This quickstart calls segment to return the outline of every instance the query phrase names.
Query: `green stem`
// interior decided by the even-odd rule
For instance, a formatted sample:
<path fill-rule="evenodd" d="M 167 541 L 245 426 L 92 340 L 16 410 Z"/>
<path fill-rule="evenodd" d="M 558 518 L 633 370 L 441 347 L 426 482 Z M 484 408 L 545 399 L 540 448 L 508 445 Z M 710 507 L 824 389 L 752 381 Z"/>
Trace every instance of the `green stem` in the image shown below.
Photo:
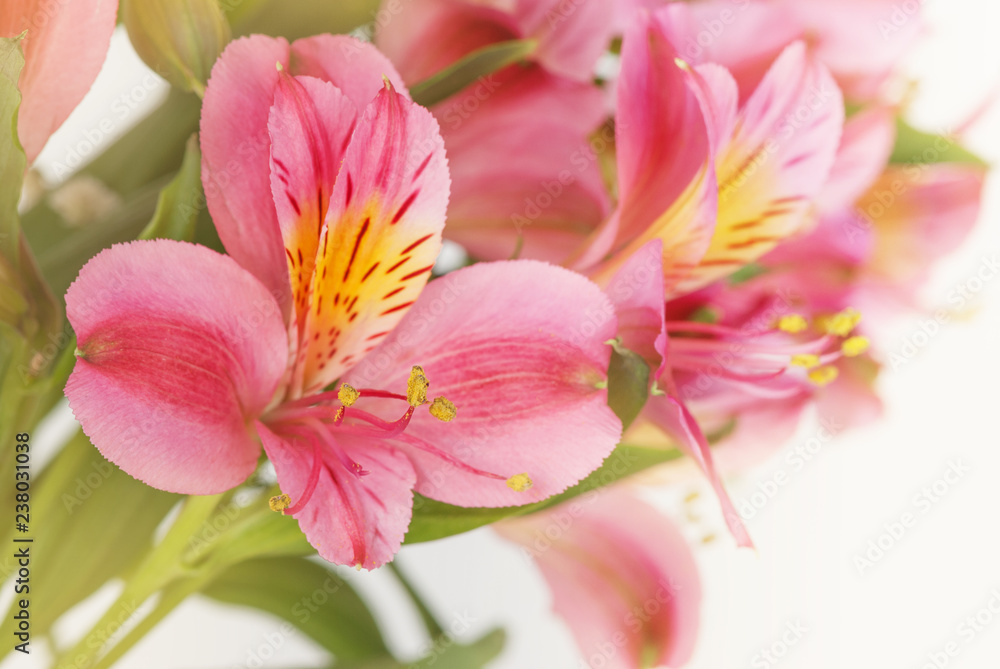
<path fill-rule="evenodd" d="M 161 621 L 189 596 L 199 591 L 210 581 L 214 575 L 202 574 L 197 577 L 184 580 L 171 586 L 164 590 L 154 609 L 146 616 L 123 638 L 117 643 L 91 669 L 109 669 L 137 643 Z"/>
<path fill-rule="evenodd" d="M 190 496 L 185 502 L 180 513 L 162 541 L 157 545 L 128 581 L 125 588 L 119 597 L 84 637 L 70 650 L 60 655 L 55 667 L 72 667 L 82 669 L 94 666 L 107 640 L 131 618 L 134 613 L 147 599 L 176 578 L 185 575 L 179 559 L 187 548 L 187 541 L 207 520 L 218 505 L 221 495 L 208 496 Z"/>
<path fill-rule="evenodd" d="M 423 623 L 429 635 L 434 639 L 439 637 L 444 634 L 444 631 L 431 611 L 409 579 L 397 565 L 395 561 L 388 563 L 388 567 L 408 594 L 416 607 Z"/>

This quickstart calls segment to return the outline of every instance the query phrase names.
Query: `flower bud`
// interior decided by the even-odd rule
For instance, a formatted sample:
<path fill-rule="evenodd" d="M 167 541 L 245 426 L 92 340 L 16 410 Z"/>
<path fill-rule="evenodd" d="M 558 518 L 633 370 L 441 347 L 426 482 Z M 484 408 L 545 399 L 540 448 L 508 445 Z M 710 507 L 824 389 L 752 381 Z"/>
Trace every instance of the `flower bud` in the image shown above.
<path fill-rule="evenodd" d="M 123 20 L 134 48 L 146 64 L 177 87 L 202 95 L 213 64 L 231 38 L 229 25 L 216 0 L 122 0 L 121 7 Z"/>

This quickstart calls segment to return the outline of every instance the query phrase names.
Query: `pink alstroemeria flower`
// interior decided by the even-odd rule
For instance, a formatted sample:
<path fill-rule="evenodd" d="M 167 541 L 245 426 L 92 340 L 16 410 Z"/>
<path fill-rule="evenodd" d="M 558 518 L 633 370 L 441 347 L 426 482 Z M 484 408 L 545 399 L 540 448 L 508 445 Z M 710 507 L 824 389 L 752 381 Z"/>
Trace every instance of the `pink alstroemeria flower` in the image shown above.
<path fill-rule="evenodd" d="M 480 264 L 426 284 L 441 243 L 449 179 L 442 141 L 431 113 L 411 102 L 390 64 L 374 48 L 347 37 L 322 36 L 292 43 L 256 35 L 230 44 L 216 65 L 206 91 L 202 122 L 203 178 L 210 209 L 230 257 L 187 243 L 159 240 L 114 246 L 89 261 L 67 293 L 67 314 L 78 335 L 79 359 L 65 390 L 74 413 L 100 452 L 130 474 L 158 488 L 188 494 L 213 494 L 240 484 L 257 466 L 261 445 L 274 465 L 283 494 L 271 502 L 296 518 L 309 540 L 328 561 L 372 569 L 387 562 L 398 549 L 410 520 L 413 491 L 463 506 L 502 506 L 535 502 L 563 490 L 597 467 L 618 442 L 622 424 L 607 406 L 605 384 L 614 320 L 580 334 L 590 310 L 608 310 L 607 298 L 583 276 L 535 261 Z M 429 384 L 439 396 L 425 409 Z"/>
<path fill-rule="evenodd" d="M 652 14 L 640 12 L 624 37 L 617 120 L 618 209 L 573 265 L 604 281 L 651 239 L 662 239 L 664 271 L 668 297 L 692 291 L 730 274 L 774 248 L 778 243 L 810 224 L 813 202 L 829 177 L 842 132 L 844 112 L 841 94 L 826 69 L 809 56 L 803 43 L 792 44 L 778 58 L 745 103 L 740 104 L 736 80 L 723 68 L 712 64 L 691 68 L 678 63 L 679 54 L 673 41 L 675 13 L 669 7 Z"/>
<path fill-rule="evenodd" d="M 625 4 L 668 5 L 673 17 L 675 43 L 683 59 L 692 64 L 716 63 L 729 69 L 739 83 L 742 99 L 759 84 L 769 67 L 785 48 L 799 39 L 805 41 L 814 57 L 828 68 L 847 97 L 856 102 L 874 101 L 883 95 L 884 85 L 897 71 L 904 57 L 925 30 L 919 5 L 905 8 L 893 0 L 847 0 L 833 4 L 822 0 L 705 0 L 694 3 L 665 3 L 661 0 L 630 0 Z"/>
<path fill-rule="evenodd" d="M 580 81 L 589 81 L 593 76 L 596 61 L 609 45 L 613 33 L 614 3 L 605 0 L 571 3 L 559 0 L 411 0 L 401 6 L 390 1 L 383 3 L 383 11 L 392 13 L 392 19 L 380 24 L 377 42 L 380 49 L 400 68 L 400 72 L 407 81 L 422 80 L 451 65 L 475 50 L 499 42 L 520 39 L 534 39 L 538 44 L 531 57 L 552 74 Z"/>
<path fill-rule="evenodd" d="M 683 536 L 663 514 L 619 487 L 602 490 L 543 512 L 496 523 L 495 530 L 502 536 L 521 545 L 526 556 L 533 558 L 551 588 L 554 611 L 567 622 L 588 667 L 619 669 L 656 666 L 681 667 L 690 659 L 696 642 L 700 612 L 701 587 L 695 561 Z"/>
<path fill-rule="evenodd" d="M 393 60 L 408 85 L 422 81 L 477 49 L 508 40 L 533 37 L 540 41 L 530 64 L 512 66 L 485 77 L 430 109 L 441 124 L 453 182 L 447 236 L 478 258 L 490 260 L 517 256 L 561 263 L 610 212 L 610 200 L 590 137 L 606 119 L 607 111 L 601 90 L 591 82 L 596 62 L 611 40 L 608 19 L 612 3 L 594 2 L 562 8 L 556 0 L 478 3 L 464 0 L 417 0 L 401 4 L 391 20 L 380 24 L 375 43 Z M 600 142 L 607 146 L 612 138 L 610 130 Z M 389 2 L 382 11 L 393 11 Z"/>
<path fill-rule="evenodd" d="M 753 421 L 771 418 L 774 436 L 783 438 L 793 428 L 806 402 L 813 398 L 818 387 L 833 382 L 845 360 L 865 352 L 867 341 L 853 337 L 858 318 L 851 310 L 829 315 L 827 326 L 810 328 L 805 318 L 791 310 L 801 304 L 786 298 L 788 285 L 779 282 L 753 284 L 751 288 L 729 288 L 721 283 L 668 303 L 664 301 L 661 242 L 654 240 L 631 256 L 605 286 L 619 322 L 618 335 L 625 346 L 643 356 L 650 368 L 654 385 L 640 418 L 663 430 L 705 473 L 719 499 L 727 525 L 740 547 L 754 545 L 725 489 L 705 432 L 726 428 L 733 419 L 747 414 Z M 693 318 L 696 314 L 710 311 L 725 314 L 725 318 L 711 324 Z"/>
<path fill-rule="evenodd" d="M 88 91 L 103 64 L 115 25 L 118 4 L 117 0 L 65 0 L 55 3 L 38 0 L 5 0 L 0 7 L 0 37 L 13 38 L 27 31 L 22 45 L 25 61 L 18 84 L 22 97 L 18 118 L 18 134 L 29 165 L 34 161 L 53 132 L 62 124 Z"/>

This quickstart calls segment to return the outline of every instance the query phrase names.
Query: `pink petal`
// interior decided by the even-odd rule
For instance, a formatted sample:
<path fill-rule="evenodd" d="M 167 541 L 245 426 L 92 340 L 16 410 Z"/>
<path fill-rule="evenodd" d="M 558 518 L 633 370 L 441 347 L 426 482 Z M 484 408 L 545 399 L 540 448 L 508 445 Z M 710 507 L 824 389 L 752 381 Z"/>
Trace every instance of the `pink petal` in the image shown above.
<path fill-rule="evenodd" d="M 708 478 L 719 500 L 728 527 L 740 547 L 753 547 L 752 541 L 723 484 L 715 466 L 710 446 L 697 422 L 682 402 L 670 396 L 651 396 L 642 414 L 671 436 L 682 450 L 697 463 Z"/>
<path fill-rule="evenodd" d="M 271 142 L 270 184 L 288 263 L 288 270 L 300 325 L 304 324 L 310 285 L 321 231 L 336 178 L 357 120 L 357 111 L 353 103 L 339 90 L 330 83 L 310 77 L 293 77 L 283 72 L 279 79 L 269 117 L 268 130 Z"/>
<path fill-rule="evenodd" d="M 875 107 L 856 113 L 845 123 L 843 136 L 829 178 L 820 195 L 818 205 L 824 211 L 831 211 L 852 206 L 877 179 L 888 162 L 895 142 L 895 110 L 885 107 Z"/>
<path fill-rule="evenodd" d="M 334 381 L 396 326 L 427 282 L 441 244 L 450 185 L 443 144 L 436 121 L 428 111 L 387 87 L 372 101 L 360 119 L 338 176 L 324 228 L 313 282 L 304 343 L 298 364 L 306 390 L 316 390 Z"/>
<path fill-rule="evenodd" d="M 226 250 L 234 259 L 251 272 L 268 288 L 287 312 L 291 306 L 291 295 L 286 258 L 271 190 L 270 163 L 271 142 L 268 132 L 268 118 L 279 76 L 276 63 L 288 69 L 289 47 L 284 39 L 257 35 L 235 40 L 226 47 L 213 68 L 205 93 L 201 120 L 202 178 L 209 211 Z"/>
<path fill-rule="evenodd" d="M 534 502 L 560 492 L 594 470 L 613 449 L 620 435 L 621 423 L 607 406 L 604 384 L 611 350 L 604 342 L 614 337 L 616 322 L 611 304 L 598 288 L 580 275 L 533 260 L 476 264 L 430 283 L 398 328 L 346 378 L 355 387 L 400 391 L 405 387 L 411 365 L 422 365 L 431 384 L 431 396 L 445 396 L 457 405 L 457 419 L 443 424 L 419 408 L 398 442 L 414 463 L 418 476 L 417 491 L 435 499 L 465 506 L 502 506 Z M 513 492 L 503 479 L 526 472 L 535 484 L 527 491 Z M 380 415 L 398 414 L 398 405 L 387 402 Z M 470 467 L 498 476 L 500 480 L 469 471 Z M 430 444 L 436 455 L 420 444 Z"/>
<path fill-rule="evenodd" d="M 616 122 L 619 201 L 619 210 L 594 237 L 590 250 L 573 266 L 585 267 L 627 244 L 616 262 L 604 265 L 600 271 L 601 277 L 617 270 L 619 262 L 652 239 L 661 238 L 664 244 L 664 271 L 668 292 L 691 271 L 708 247 L 715 221 L 716 196 L 715 177 L 711 162 L 712 147 L 703 109 L 691 77 L 676 63 L 677 53 L 670 41 L 667 28 L 661 20 L 641 12 L 624 37 L 621 76 L 618 83 L 618 116 Z"/>
<path fill-rule="evenodd" d="M 480 259 L 508 259 L 520 248 L 520 256 L 561 263 L 607 215 L 610 208 L 609 197 L 601 174 L 598 151 L 607 151 L 614 136 L 606 129 L 592 141 L 590 136 L 604 120 L 606 113 L 600 91 L 594 86 L 556 77 L 535 66 L 509 69 L 486 78 L 434 108 L 435 116 L 440 120 L 451 167 L 453 190 L 446 235 Z"/>
<path fill-rule="evenodd" d="M 116 20 L 118 0 L 64 0 L 54 3 L 37 0 L 5 0 L 0 9 L 0 36 L 8 38 L 15 37 L 28 30 L 22 45 L 26 61 L 18 82 L 22 100 L 18 116 L 18 134 L 30 165 L 40 152 L 51 134 L 62 124 L 88 91 L 104 62 Z"/>
<path fill-rule="evenodd" d="M 263 286 L 230 258 L 192 244 L 159 240 L 117 245 L 93 257 L 67 292 L 67 315 L 76 332 L 80 354 L 65 391 L 75 415 L 100 452 L 132 476 L 161 489 L 185 494 L 213 494 L 238 485 L 255 469 L 259 448 L 249 424 L 268 406 L 285 370 L 288 346 L 279 306 Z"/>
<path fill-rule="evenodd" d="M 564 504 L 547 511 L 498 523 L 495 527 L 501 535 L 522 545 L 526 554 L 534 557 L 552 592 L 554 609 L 568 624 L 588 666 L 602 666 L 611 669 L 632 669 L 639 666 L 683 666 L 691 657 L 697 636 L 700 617 L 701 585 L 693 555 L 682 535 L 663 514 L 620 488 L 603 489 L 599 495 Z"/>
<path fill-rule="evenodd" d="M 375 41 L 379 49 L 398 67 L 405 80 L 411 84 L 424 80 L 476 50 L 489 45 L 522 37 L 515 18 L 506 8 L 489 7 L 489 3 L 475 3 L 462 0 L 409 0 L 401 4 L 390 20 L 379 22 Z"/>
<path fill-rule="evenodd" d="M 315 434 L 311 442 L 301 437 L 278 434 L 259 421 L 257 429 L 268 457 L 274 465 L 281 490 L 296 504 L 309 484 L 315 469 L 319 476 L 308 502 L 294 515 L 306 537 L 324 559 L 337 564 L 374 569 L 390 561 L 401 545 L 411 517 L 414 471 L 406 457 L 398 451 L 380 444 L 338 437 L 333 427 L 326 435 Z M 339 449 L 346 460 L 356 462 L 365 473 L 361 475 L 348 471 L 333 452 L 334 448 Z"/>
<path fill-rule="evenodd" d="M 811 45 L 817 57 L 832 70 L 849 99 L 861 100 L 876 97 L 885 81 L 899 66 L 904 56 L 914 45 L 925 30 L 920 4 L 909 5 L 893 0 L 847 0 L 834 4 L 820 0 L 779 0 L 779 12 L 793 16 L 811 38 Z"/>
<path fill-rule="evenodd" d="M 734 3 L 730 0 L 704 0 L 696 3 L 673 2 L 658 12 L 670 31 L 670 36 L 681 57 L 690 64 L 714 63 L 729 70 L 738 83 L 741 103 L 745 101 L 759 84 L 771 65 L 785 47 L 804 36 L 802 26 L 790 12 L 777 8 L 774 3 L 762 2 Z"/>
<path fill-rule="evenodd" d="M 844 114 L 842 97 L 828 71 L 807 55 L 803 43 L 796 43 L 784 51 L 741 111 L 733 137 L 727 145 L 720 146 L 716 161 L 719 184 L 718 218 L 711 243 L 696 272 L 681 284 L 680 289 L 692 290 L 729 274 L 766 253 L 807 223 L 812 200 L 819 194 L 829 175 L 840 140 Z"/>
<path fill-rule="evenodd" d="M 641 355 L 650 367 L 651 378 L 659 378 L 665 369 L 667 342 L 664 310 L 665 302 L 664 285 L 662 279 L 662 241 L 657 239 L 647 244 L 629 258 L 604 288 L 605 292 L 612 301 L 618 320 L 618 333 L 624 347 Z"/>
<path fill-rule="evenodd" d="M 875 249 L 871 262 L 873 273 L 886 278 L 911 291 L 916 281 L 924 277 L 933 261 L 954 250 L 964 241 L 980 216 L 985 170 L 978 166 L 950 164 L 890 166 L 858 205 L 858 210 L 864 213 L 875 234 Z"/>
<path fill-rule="evenodd" d="M 621 236 L 630 238 L 654 222 L 679 199 L 684 191 L 704 170 L 709 157 L 709 139 L 701 106 L 684 73 L 674 61 L 679 56 L 668 38 L 662 22 L 641 15 L 625 35 L 622 50 L 622 73 L 618 85 L 617 142 L 620 198 L 622 211 Z"/>
<path fill-rule="evenodd" d="M 535 57 L 550 71 L 556 74 L 581 81 L 588 81 L 593 77 L 596 62 L 609 46 L 614 29 L 615 8 L 613 2 L 598 2 L 568 3 L 563 0 L 518 0 L 515 11 L 518 23 L 524 35 L 539 40 L 539 45 Z"/>
<path fill-rule="evenodd" d="M 291 70 L 293 74 L 314 77 L 331 83 L 349 98 L 359 110 L 365 109 L 384 87 L 383 76 L 388 79 L 398 94 L 409 97 L 405 84 L 391 61 L 372 45 L 345 35 L 322 34 L 294 41 L 291 46 Z"/>

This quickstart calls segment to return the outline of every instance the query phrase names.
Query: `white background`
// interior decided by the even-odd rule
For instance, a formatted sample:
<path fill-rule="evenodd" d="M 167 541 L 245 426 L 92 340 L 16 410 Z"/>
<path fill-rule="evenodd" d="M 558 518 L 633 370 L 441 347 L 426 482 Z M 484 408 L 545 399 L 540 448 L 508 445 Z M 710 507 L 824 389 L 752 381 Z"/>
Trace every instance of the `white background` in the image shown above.
<path fill-rule="evenodd" d="M 754 493 L 780 469 L 790 472 L 789 481 L 748 524 L 760 552 L 737 551 L 720 527 L 709 493 L 695 475 L 662 496 L 667 500 L 701 489 L 700 525 L 686 527 L 696 551 L 705 593 L 700 641 L 690 668 L 699 669 L 782 666 L 791 668 L 836 669 L 841 667 L 921 669 L 951 641 L 960 653 L 945 666 L 972 669 L 1000 666 L 1000 614 L 981 614 L 995 593 L 994 607 L 1000 610 L 1000 457 L 997 420 L 1000 415 L 1000 280 L 988 282 L 964 315 L 945 326 L 901 368 L 886 371 L 880 383 L 888 414 L 879 425 L 845 434 L 828 444 L 801 471 L 792 471 L 784 457 L 817 432 L 811 424 L 769 463 L 729 482 L 736 503 Z M 403 548 L 398 564 L 413 576 L 447 626 L 472 620 L 459 638 L 470 639 L 498 624 L 509 629 L 509 645 L 495 668 L 536 667 L 567 669 L 582 666 L 566 628 L 548 613 L 549 598 L 543 581 L 518 553 L 486 529 L 429 545 Z M 925 3 L 933 32 L 910 68 L 923 82 L 910 116 L 924 128 L 935 131 L 951 128 L 977 106 L 1000 81 L 1000 7 L 984 0 Z M 276 638 L 277 619 L 195 598 L 181 607 L 118 665 L 143 669 L 245 666 L 261 650 L 275 652 L 267 667 L 322 666 L 324 655 L 300 635 Z M 111 58 L 88 99 L 44 151 L 41 164 L 47 173 L 89 129 L 110 117 L 119 133 L 139 118 L 139 111 L 124 118 L 109 110 L 108 99 L 146 97 L 146 104 L 163 94 L 163 86 L 150 88 L 145 69 L 128 52 L 127 41 L 117 34 Z M 944 304 L 947 294 L 974 277 L 986 256 L 1000 255 L 1000 180 L 992 178 L 980 227 L 964 249 L 943 264 L 928 295 L 929 305 Z M 419 655 L 422 645 L 415 616 L 387 574 L 357 574 L 350 570 L 343 573 L 376 603 L 377 614 L 386 622 L 394 649 L 411 658 Z M 971 131 L 967 143 L 992 161 L 1000 160 L 1000 115 L 996 109 Z M 905 512 L 913 513 L 917 521 L 869 568 L 861 572 L 855 562 Z M 952 462 L 961 462 L 970 469 L 924 513 L 913 498 L 946 474 Z M 61 628 L 70 631 L 99 611 L 113 593 L 104 591 Z M 921 329 L 917 318 L 885 346 L 898 351 Z M 790 623 L 807 630 L 787 647 L 782 637 Z M 986 623 L 973 634 L 961 625 L 979 612 Z M 785 656 L 770 664 L 760 653 L 771 647 Z M 8 658 L 0 668 L 30 666 L 30 660 Z M 698 539 L 710 531 L 724 538 L 704 546 Z"/>

